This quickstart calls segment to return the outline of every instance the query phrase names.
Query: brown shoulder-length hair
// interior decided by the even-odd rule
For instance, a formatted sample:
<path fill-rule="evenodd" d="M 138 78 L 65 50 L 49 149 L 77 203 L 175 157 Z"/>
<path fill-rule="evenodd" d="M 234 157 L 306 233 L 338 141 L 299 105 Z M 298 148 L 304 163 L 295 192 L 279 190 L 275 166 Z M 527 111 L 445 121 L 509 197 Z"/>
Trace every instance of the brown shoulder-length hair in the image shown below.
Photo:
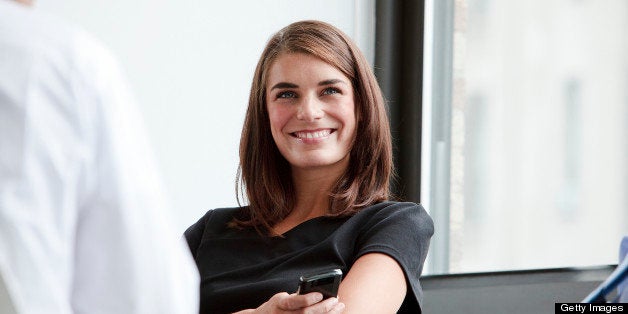
<path fill-rule="evenodd" d="M 272 137 L 266 103 L 267 77 L 270 68 L 279 55 L 287 53 L 305 53 L 316 57 L 335 67 L 351 80 L 353 88 L 357 125 L 348 167 L 332 188 L 329 198 L 329 216 L 350 216 L 367 206 L 389 199 L 389 184 L 393 169 L 391 135 L 383 97 L 374 75 L 364 56 L 348 36 L 332 25 L 318 21 L 301 21 L 289 25 L 278 32 L 269 40 L 257 64 L 251 88 L 248 107 L 242 131 L 239 151 L 240 161 L 236 183 L 236 191 L 239 203 L 242 195 L 247 197 L 249 206 L 244 208 L 242 215 L 230 224 L 235 227 L 250 227 L 269 233 L 274 225 L 286 217 L 294 206 L 295 196 L 289 163 L 280 153 Z"/>

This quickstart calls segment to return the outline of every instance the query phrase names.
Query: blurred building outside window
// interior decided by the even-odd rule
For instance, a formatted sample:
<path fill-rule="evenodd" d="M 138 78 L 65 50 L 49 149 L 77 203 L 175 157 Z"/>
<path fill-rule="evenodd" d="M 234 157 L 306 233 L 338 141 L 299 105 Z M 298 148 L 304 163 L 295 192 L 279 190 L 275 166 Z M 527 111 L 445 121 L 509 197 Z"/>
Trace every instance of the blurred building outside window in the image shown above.
<path fill-rule="evenodd" d="M 455 273 L 600 265 L 617 263 L 620 239 L 628 233 L 628 2 L 624 0 L 532 0 L 528 1 L 466 0 L 451 0 L 453 14 L 439 14 L 438 9 L 425 11 L 434 13 L 432 30 L 435 42 L 442 36 L 450 36 L 451 73 L 449 110 L 446 114 L 450 126 L 447 144 L 448 178 L 437 178 L 445 172 L 433 171 L 429 182 L 440 179 L 447 183 L 448 189 L 431 188 L 428 198 L 430 212 L 447 211 L 448 229 L 444 242 L 434 241 L 430 254 L 440 254 L 446 258 L 429 259 L 428 273 Z M 453 35 L 439 29 L 439 18 L 451 18 Z M 440 149 L 432 138 L 424 141 L 424 154 Z M 427 167 L 435 167 L 439 155 L 433 155 Z M 430 73 L 446 70 L 433 63 Z M 439 51 L 433 50 L 429 61 L 437 60 Z M 435 199 L 446 199 L 444 205 L 435 204 Z M 425 96 L 424 103 L 437 98 Z M 434 136 L 434 132 L 426 132 L 426 137 Z"/>

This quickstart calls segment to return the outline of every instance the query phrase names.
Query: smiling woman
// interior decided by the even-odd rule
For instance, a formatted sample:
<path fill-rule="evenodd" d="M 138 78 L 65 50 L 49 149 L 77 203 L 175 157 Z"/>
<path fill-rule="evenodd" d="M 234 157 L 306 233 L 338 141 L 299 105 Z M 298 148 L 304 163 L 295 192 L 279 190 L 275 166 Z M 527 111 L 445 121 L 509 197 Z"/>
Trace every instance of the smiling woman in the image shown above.
<path fill-rule="evenodd" d="M 208 313 L 276 313 L 302 311 L 316 313 L 420 313 L 422 292 L 418 281 L 433 231 L 433 221 L 419 204 L 388 202 L 392 160 L 391 137 L 382 95 L 369 66 L 362 54 L 347 36 L 331 25 L 315 21 L 305 21 L 292 24 L 281 30 L 270 39 L 260 59 L 255 72 L 240 144 L 240 186 L 250 204 L 240 207 L 211 210 L 184 233 L 201 274 L 201 313 Z M 345 274 L 336 297 L 323 300 L 320 292 L 296 295 L 299 276 L 338 268 Z"/>
<path fill-rule="evenodd" d="M 392 170 L 392 150 L 390 129 L 381 91 L 368 63 L 356 45 L 340 30 L 328 24 L 315 21 L 305 21 L 292 24 L 276 33 L 269 41 L 260 58 L 254 76 L 240 144 L 240 175 L 242 186 L 246 188 L 246 198 L 253 214 L 242 220 L 237 220 L 236 224 L 242 227 L 252 227 L 267 232 L 292 212 L 299 196 L 293 176 L 295 170 L 276 142 L 276 131 L 271 127 L 270 107 L 274 99 L 270 96 L 293 99 L 311 98 L 303 93 L 304 85 L 299 91 L 297 82 L 284 81 L 290 75 L 304 81 L 315 71 L 319 78 L 311 82 L 344 91 L 344 100 L 348 94 L 352 94 L 353 109 L 348 114 L 354 117 L 355 129 L 349 154 L 350 168 L 346 163 L 341 176 L 327 176 L 330 182 L 316 184 L 323 196 L 313 198 L 324 202 L 317 206 L 326 208 L 326 215 L 345 216 L 353 214 L 366 206 L 389 199 L 389 181 Z M 308 114 L 308 108 L 321 108 L 307 105 L 298 107 L 304 110 L 299 115 Z M 296 61 L 311 61 L 304 65 Z M 331 94 L 332 90 L 326 90 L 324 94 Z M 343 120 L 351 119 L 343 115 Z M 309 69 L 309 74 L 302 73 Z M 283 92 L 275 91 L 283 88 Z"/>
<path fill-rule="evenodd" d="M 293 175 L 304 175 L 309 170 L 314 170 L 321 174 L 329 171 L 331 176 L 338 176 L 347 166 L 349 159 L 349 151 L 355 135 L 355 122 L 353 89 L 350 80 L 340 71 L 316 57 L 301 53 L 283 53 L 270 67 L 267 85 L 272 87 L 267 93 L 266 100 L 272 135 L 280 152 L 292 166 Z"/>

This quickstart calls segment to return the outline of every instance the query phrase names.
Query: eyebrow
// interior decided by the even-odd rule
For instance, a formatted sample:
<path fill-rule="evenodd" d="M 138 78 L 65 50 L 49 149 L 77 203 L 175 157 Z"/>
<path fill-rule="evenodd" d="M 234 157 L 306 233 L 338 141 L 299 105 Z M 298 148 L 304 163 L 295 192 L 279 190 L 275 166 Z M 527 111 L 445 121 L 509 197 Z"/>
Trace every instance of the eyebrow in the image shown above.
<path fill-rule="evenodd" d="M 269 90 L 272 90 L 280 88 L 296 88 L 300 87 L 296 84 L 287 82 L 280 82 L 276 84 Z M 338 79 L 327 79 L 329 80 L 324 80 L 318 83 L 318 87 L 319 86 L 333 85 L 339 83 L 345 84 L 347 83 L 342 80 Z"/>
<path fill-rule="evenodd" d="M 281 82 L 276 84 L 270 89 L 273 90 L 279 88 L 298 88 L 298 85 L 291 83 L 285 82 Z"/>
<path fill-rule="evenodd" d="M 325 80 L 318 83 L 319 86 L 332 85 L 339 83 L 347 84 L 343 80 L 337 79 L 328 79 L 330 80 Z"/>

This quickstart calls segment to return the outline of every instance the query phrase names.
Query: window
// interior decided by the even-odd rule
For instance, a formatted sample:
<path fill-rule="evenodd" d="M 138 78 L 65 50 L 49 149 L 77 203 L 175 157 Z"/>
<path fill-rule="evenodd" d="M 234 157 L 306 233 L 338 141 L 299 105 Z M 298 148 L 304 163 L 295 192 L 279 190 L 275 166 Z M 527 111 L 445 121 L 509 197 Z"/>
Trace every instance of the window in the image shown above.
<path fill-rule="evenodd" d="M 624 0 L 595 1 L 579 0 L 524 1 L 472 0 L 426 1 L 425 67 L 423 104 L 424 108 L 422 201 L 431 212 L 437 228 L 428 260 L 428 273 L 467 272 L 597 265 L 617 263 L 619 240 L 628 233 L 628 33 L 628 3 Z"/>

